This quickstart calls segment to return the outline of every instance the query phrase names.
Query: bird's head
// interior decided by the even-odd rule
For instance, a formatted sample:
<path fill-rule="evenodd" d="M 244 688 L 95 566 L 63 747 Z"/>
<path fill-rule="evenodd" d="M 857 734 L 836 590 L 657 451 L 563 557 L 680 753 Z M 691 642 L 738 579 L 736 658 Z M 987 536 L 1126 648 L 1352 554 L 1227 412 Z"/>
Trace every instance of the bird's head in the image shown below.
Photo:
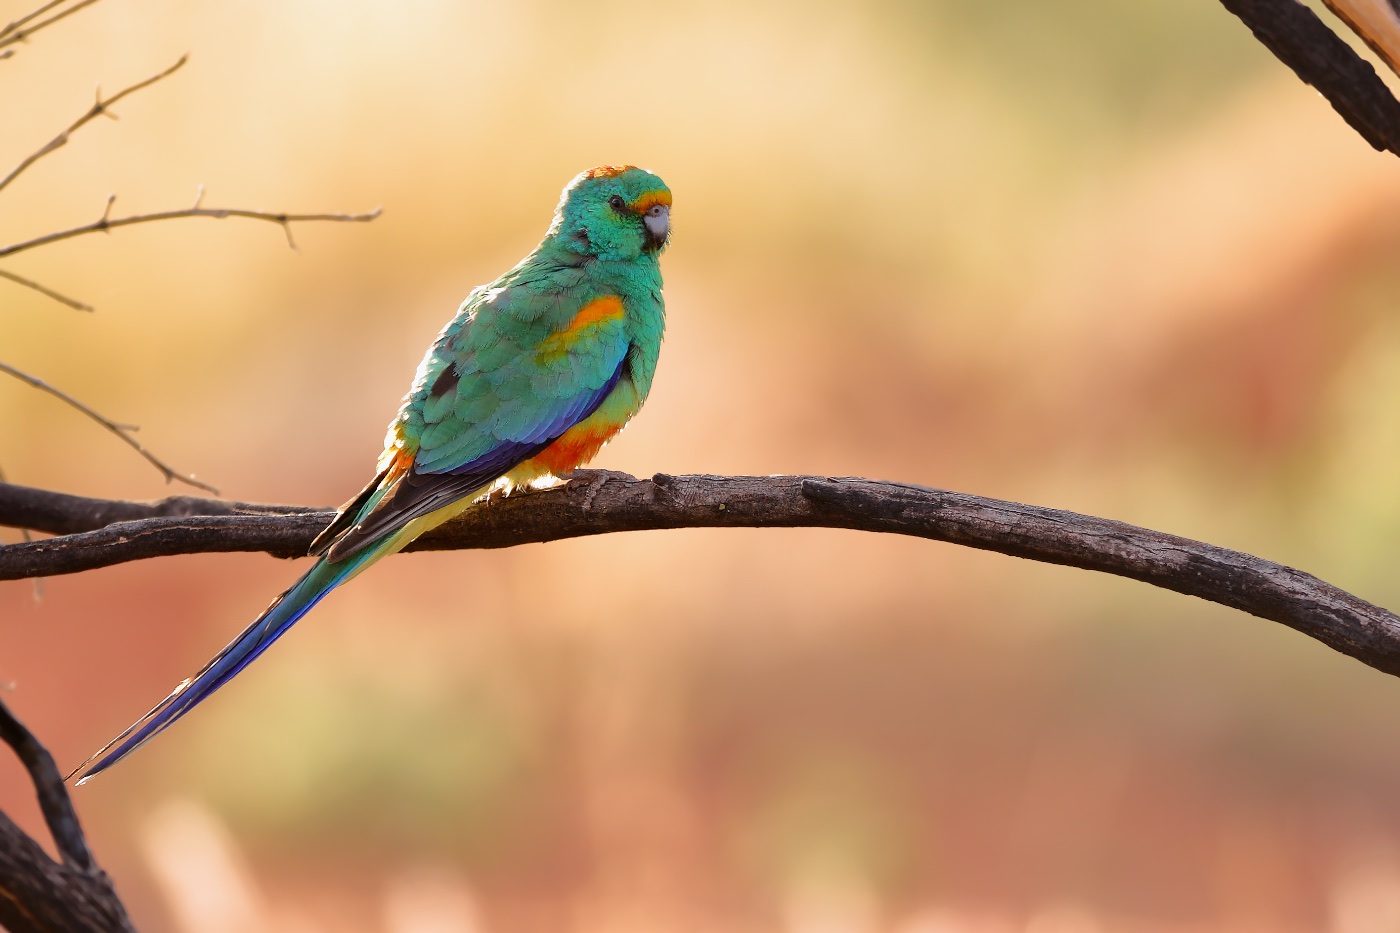
<path fill-rule="evenodd" d="M 597 167 L 579 174 L 564 189 L 551 229 L 572 252 L 604 259 L 630 259 L 659 253 L 667 244 L 670 231 L 671 192 L 659 177 L 643 169 L 625 165 Z"/>

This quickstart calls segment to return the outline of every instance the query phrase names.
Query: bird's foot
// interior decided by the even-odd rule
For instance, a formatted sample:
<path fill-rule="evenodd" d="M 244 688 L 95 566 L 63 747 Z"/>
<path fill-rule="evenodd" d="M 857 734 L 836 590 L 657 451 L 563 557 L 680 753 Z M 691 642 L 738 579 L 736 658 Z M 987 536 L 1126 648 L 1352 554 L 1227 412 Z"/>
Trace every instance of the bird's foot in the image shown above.
<path fill-rule="evenodd" d="M 584 493 L 582 508 L 584 512 L 590 511 L 594 500 L 598 493 L 608 481 L 613 480 L 632 482 L 637 478 L 625 472 L 602 469 L 586 469 L 578 468 L 563 476 L 569 481 L 570 486 L 578 482 L 583 482 L 587 483 Z"/>
<path fill-rule="evenodd" d="M 509 487 L 502 485 L 492 486 L 492 488 L 475 502 L 478 507 L 489 507 L 497 503 L 510 496 L 512 491 Z"/>

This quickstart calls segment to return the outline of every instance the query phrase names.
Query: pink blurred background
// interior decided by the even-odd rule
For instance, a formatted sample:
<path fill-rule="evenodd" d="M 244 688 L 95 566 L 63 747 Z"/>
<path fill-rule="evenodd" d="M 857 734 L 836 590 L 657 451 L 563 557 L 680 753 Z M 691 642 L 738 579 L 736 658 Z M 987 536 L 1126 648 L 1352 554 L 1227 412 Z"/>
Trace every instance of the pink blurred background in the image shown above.
<path fill-rule="evenodd" d="M 97 218 L 110 191 L 123 213 L 205 204 L 305 211 L 385 209 L 375 224 L 298 226 L 296 254 L 270 224 L 187 220 L 61 243 L 5 265 L 98 306 L 87 316 L 0 281 L 0 357 L 130 422 L 156 452 L 241 500 L 333 505 L 360 488 L 422 350 L 469 289 L 508 268 L 540 238 L 561 185 L 585 166 L 626 160 L 657 170 L 674 189 L 676 238 L 664 261 L 670 326 L 652 401 L 598 464 L 630 472 L 831 473 L 902 480 L 1102 514 L 1295 564 L 1381 605 L 1400 606 L 1400 273 L 1400 164 L 1371 150 L 1213 1 L 1121 0 L 645 4 L 630 2 L 188 3 L 103 0 L 0 61 L 0 169 L 18 162 L 89 105 L 94 82 L 113 93 L 192 52 L 187 68 L 86 129 L 0 196 L 0 244 Z M 1277 625 L 1134 583 L 918 541 L 836 531 L 695 531 L 605 537 L 504 551 L 399 556 L 332 597 L 276 649 L 177 729 L 75 796 L 93 844 L 143 930 L 432 933 L 768 931 L 799 933 L 1087 933 L 1167 931 L 1380 933 L 1400 928 L 1400 684 Z M 67 767 L 77 763 L 209 657 L 301 569 L 258 554 L 156 560 L 0 589 L 0 679 L 7 701 Z M 149 498 L 177 492 L 129 450 L 55 402 L 13 381 L 0 383 L 0 465 L 13 481 L 95 496 Z M 0 807 L 43 836 L 32 794 L 17 764 L 0 755 Z"/>

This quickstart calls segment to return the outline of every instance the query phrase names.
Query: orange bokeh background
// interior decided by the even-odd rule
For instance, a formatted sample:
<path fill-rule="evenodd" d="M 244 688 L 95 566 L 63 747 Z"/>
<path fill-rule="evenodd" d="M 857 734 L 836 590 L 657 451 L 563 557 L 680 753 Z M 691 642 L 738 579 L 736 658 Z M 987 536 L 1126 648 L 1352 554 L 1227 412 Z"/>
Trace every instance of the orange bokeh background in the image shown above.
<path fill-rule="evenodd" d="M 271 224 L 190 219 L 63 242 L 4 265 L 98 307 L 86 316 L 0 281 L 0 357 L 129 422 L 154 451 L 240 500 L 334 505 L 360 488 L 421 352 L 469 289 L 508 268 L 540 238 L 561 185 L 583 167 L 625 160 L 655 169 L 674 189 L 676 237 L 664 261 L 670 326 L 651 402 L 597 464 L 634 473 L 822 473 L 902 480 L 1099 514 L 1248 551 L 1305 569 L 1381 605 L 1400 606 L 1400 274 L 1400 175 L 1216 4 L 1134 0 L 753 3 L 195 3 L 106 0 L 41 34 L 0 65 L 0 170 L 20 161 L 89 105 L 95 81 L 111 93 L 192 53 L 184 71 L 126 101 L 0 194 L 0 244 L 95 219 L 112 191 L 120 214 L 204 204 L 300 211 L 385 210 L 374 224 L 297 226 L 295 254 Z M 194 717 L 74 796 L 95 848 L 144 931 L 999 933 L 1400 930 L 1400 684 L 1277 625 L 1130 582 L 914 540 L 824 530 L 695 530 L 604 537 L 502 551 L 402 555 L 354 581 Z M 7 703 L 71 767 L 207 659 L 301 570 L 259 554 L 164 559 L 0 588 L 0 679 Z M 173 492 L 132 452 L 49 397 L 0 381 L 0 466 L 13 481 L 94 496 L 150 498 Z M 0 807 L 42 836 L 30 786 L 10 759 L 0 765 Z"/>

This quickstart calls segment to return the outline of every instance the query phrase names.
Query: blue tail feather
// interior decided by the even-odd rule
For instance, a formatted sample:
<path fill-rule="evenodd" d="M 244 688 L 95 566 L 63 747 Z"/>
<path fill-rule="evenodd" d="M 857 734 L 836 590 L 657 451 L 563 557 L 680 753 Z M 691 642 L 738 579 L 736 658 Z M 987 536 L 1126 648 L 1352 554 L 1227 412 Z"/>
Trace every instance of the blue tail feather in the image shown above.
<path fill-rule="evenodd" d="M 376 554 L 377 549 L 371 548 L 343 561 L 332 563 L 322 559 L 277 599 L 246 629 L 196 674 L 182 683 L 157 706 L 76 769 L 68 779 L 81 772 L 79 785 L 115 764 L 179 719 L 245 668 L 331 591 Z"/>

